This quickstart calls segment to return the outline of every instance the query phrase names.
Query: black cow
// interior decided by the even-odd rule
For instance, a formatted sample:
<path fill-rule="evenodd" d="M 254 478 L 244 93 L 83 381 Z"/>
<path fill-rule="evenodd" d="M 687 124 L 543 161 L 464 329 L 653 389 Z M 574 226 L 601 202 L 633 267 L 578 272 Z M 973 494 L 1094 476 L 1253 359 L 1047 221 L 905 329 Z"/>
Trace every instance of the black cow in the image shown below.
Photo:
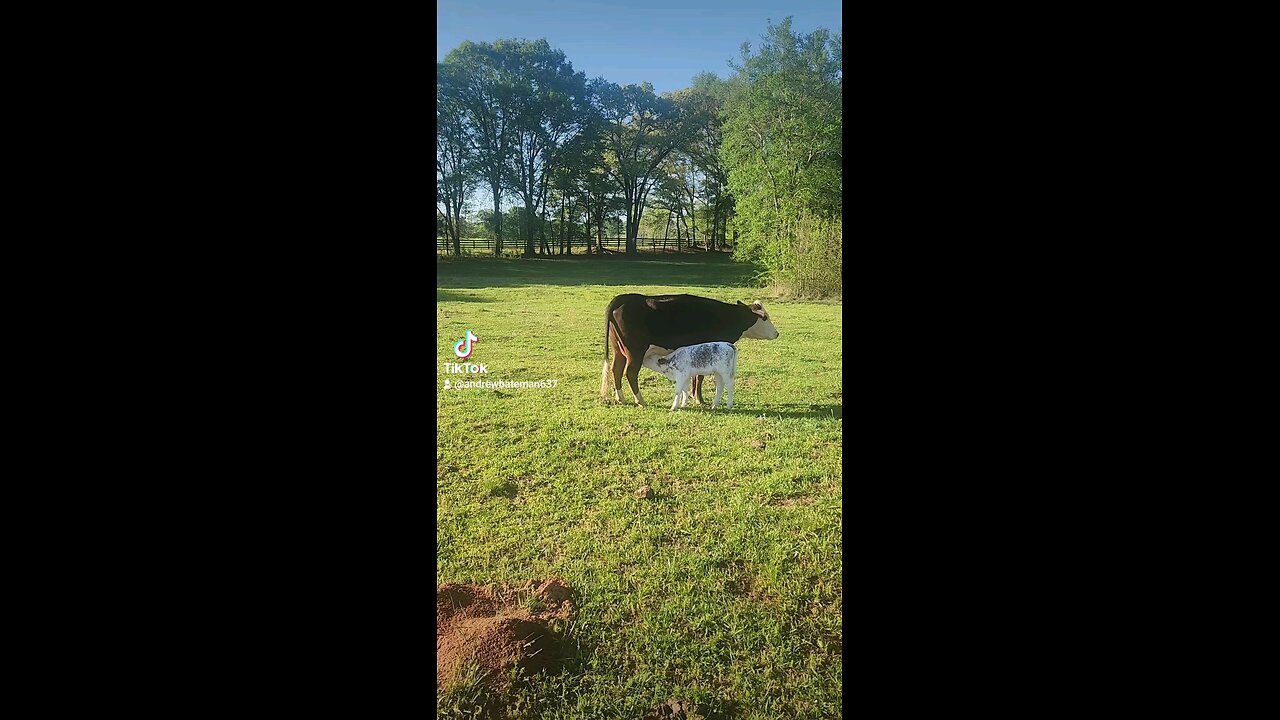
<path fill-rule="evenodd" d="M 740 302 L 730 304 L 707 298 L 690 295 L 647 296 L 638 294 L 624 294 L 616 297 L 608 304 L 605 316 L 605 341 L 601 396 L 607 400 L 609 381 L 612 373 L 614 400 L 621 402 L 621 382 L 624 371 L 638 405 L 643 404 L 637 381 L 644 357 L 653 348 L 664 355 L 681 347 L 709 342 L 735 342 L 743 337 L 772 340 L 780 336 L 759 301 L 748 306 Z M 693 391 L 697 402 L 701 403 L 701 376 L 694 379 Z M 611 365 L 609 355 L 611 332 L 616 353 Z"/>

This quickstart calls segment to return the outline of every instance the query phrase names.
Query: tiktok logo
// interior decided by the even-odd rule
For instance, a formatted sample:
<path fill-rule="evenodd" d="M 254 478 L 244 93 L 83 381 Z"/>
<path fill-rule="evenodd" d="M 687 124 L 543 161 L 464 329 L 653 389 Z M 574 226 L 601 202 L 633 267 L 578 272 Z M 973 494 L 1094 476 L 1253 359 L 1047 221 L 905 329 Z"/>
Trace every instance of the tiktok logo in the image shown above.
<path fill-rule="evenodd" d="M 454 349 L 455 355 L 461 359 L 469 358 L 473 351 L 473 343 L 478 340 L 472 331 L 467 330 L 465 337 L 454 345 Z"/>

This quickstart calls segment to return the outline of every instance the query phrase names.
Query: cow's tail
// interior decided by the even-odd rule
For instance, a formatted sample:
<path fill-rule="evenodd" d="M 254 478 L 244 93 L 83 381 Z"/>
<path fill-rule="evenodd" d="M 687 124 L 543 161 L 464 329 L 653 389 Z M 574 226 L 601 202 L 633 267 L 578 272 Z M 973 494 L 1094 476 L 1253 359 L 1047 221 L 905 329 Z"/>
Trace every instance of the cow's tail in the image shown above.
<path fill-rule="evenodd" d="M 609 338 L 609 332 L 611 325 L 614 329 L 620 341 L 622 335 L 617 329 L 617 322 L 613 317 L 613 313 L 626 296 L 618 296 L 613 299 L 606 308 L 605 316 L 604 339 L 604 359 L 607 363 L 609 359 L 609 349 L 610 345 Z"/>
<path fill-rule="evenodd" d="M 621 295 L 614 298 L 604 310 L 604 369 L 600 370 L 600 397 L 607 398 L 609 390 L 612 386 L 611 380 L 623 381 L 619 378 L 614 378 L 609 369 L 609 328 L 613 328 L 614 337 L 618 337 L 618 346 L 620 354 L 625 355 L 629 361 L 632 356 L 627 353 L 622 343 L 622 329 L 618 327 L 618 322 L 613 317 L 613 312 L 629 298 L 634 296 Z"/>
<path fill-rule="evenodd" d="M 610 344 L 609 333 L 611 325 L 617 325 L 612 315 L 618 298 L 616 298 L 609 303 L 606 309 L 605 317 L 604 336 L 604 360 L 602 372 L 601 398 L 607 400 L 611 377 L 609 357 L 609 348 Z"/>
<path fill-rule="evenodd" d="M 611 376 L 609 360 L 605 360 L 602 369 L 601 395 L 601 399 L 607 401 Z"/>

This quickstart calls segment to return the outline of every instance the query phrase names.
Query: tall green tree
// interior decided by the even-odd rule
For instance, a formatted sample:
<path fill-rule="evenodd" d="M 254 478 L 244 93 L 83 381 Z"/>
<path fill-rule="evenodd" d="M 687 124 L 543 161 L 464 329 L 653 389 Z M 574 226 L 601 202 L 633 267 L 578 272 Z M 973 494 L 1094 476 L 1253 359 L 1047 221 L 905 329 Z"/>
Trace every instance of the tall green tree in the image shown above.
<path fill-rule="evenodd" d="M 706 207 L 708 226 L 704 234 L 708 250 L 714 250 L 717 243 L 723 244 L 728 220 L 734 206 L 732 197 L 728 192 L 728 170 L 722 159 L 724 105 L 730 91 L 730 83 L 708 72 L 703 72 L 694 77 L 691 88 L 677 92 L 677 101 L 681 103 L 688 119 L 689 134 L 684 149 L 697 168 L 700 182 L 696 191 Z"/>
<path fill-rule="evenodd" d="M 517 72 L 513 58 L 516 54 L 512 49 L 513 41 L 499 40 L 492 44 L 465 41 L 446 56 L 439 71 L 448 79 L 445 94 L 461 108 L 474 154 L 474 171 L 487 182 L 492 196 L 495 227 L 494 255 L 501 255 L 503 245 L 501 199 L 503 190 L 507 185 L 507 167 L 516 137 L 518 120 L 515 96 L 523 80 Z"/>
<path fill-rule="evenodd" d="M 477 184 L 475 174 L 475 152 L 465 120 L 465 112 L 459 102 L 450 69 L 439 63 L 437 69 L 436 167 L 437 173 L 437 203 L 443 205 L 441 225 L 447 242 L 451 242 L 455 255 L 461 255 L 462 214 L 468 197 Z"/>
<path fill-rule="evenodd" d="M 656 96 L 650 83 L 620 86 L 599 78 L 591 82 L 593 101 L 603 121 L 607 149 L 605 155 L 606 167 L 618 185 L 626 205 L 626 253 L 635 253 L 638 231 L 646 200 L 658 177 L 660 165 L 681 142 L 683 129 L 678 106 L 668 99 Z"/>
<path fill-rule="evenodd" d="M 588 115 L 593 111 L 588 102 L 585 75 L 575 72 L 563 52 L 551 48 L 543 38 L 537 41 L 511 41 L 504 46 L 511 66 L 522 80 L 511 95 L 514 121 L 512 151 L 507 166 L 508 185 L 524 200 L 525 218 L 525 255 L 534 255 L 533 220 L 544 212 L 550 175 L 563 160 L 561 156 L 566 147 L 589 123 Z"/>
<path fill-rule="evenodd" d="M 566 146 L 560 156 L 561 164 L 565 169 L 573 185 L 571 192 L 580 197 L 580 206 L 584 215 L 583 233 L 587 240 L 587 254 L 592 253 L 591 228 L 595 225 L 597 242 L 595 246 L 599 252 L 604 230 L 604 218 L 607 210 L 612 208 L 611 202 L 614 187 L 604 162 L 605 140 L 602 130 L 604 126 L 600 116 L 592 112 L 587 115 L 587 122 L 580 133 Z"/>
<path fill-rule="evenodd" d="M 749 44 L 743 43 L 741 64 L 737 65 L 724 106 L 724 137 L 720 155 L 728 171 L 728 186 L 735 199 L 738 222 L 744 233 L 737 247 L 739 258 L 762 261 L 775 270 L 787 263 L 798 217 L 837 218 L 841 211 L 842 159 L 842 86 L 840 37 L 823 28 L 803 36 L 792 31 L 790 17 L 777 26 L 770 23 L 758 53 L 751 53 Z"/>

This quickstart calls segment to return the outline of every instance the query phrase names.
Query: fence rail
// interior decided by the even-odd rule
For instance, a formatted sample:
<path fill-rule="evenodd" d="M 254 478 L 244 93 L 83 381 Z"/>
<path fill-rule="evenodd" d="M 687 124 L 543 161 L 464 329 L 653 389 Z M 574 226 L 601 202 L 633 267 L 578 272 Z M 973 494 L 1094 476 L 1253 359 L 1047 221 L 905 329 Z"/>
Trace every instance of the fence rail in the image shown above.
<path fill-rule="evenodd" d="M 705 241 L 699 240 L 697 245 L 690 247 L 689 240 L 681 239 L 678 244 L 676 238 L 637 237 L 636 241 L 637 251 L 658 252 L 706 252 Z M 465 253 L 493 253 L 494 240 L 489 238 L 460 238 L 459 247 Z M 625 252 L 626 242 L 624 237 L 604 237 L 601 244 L 606 251 Z M 503 254 L 523 254 L 525 247 L 523 239 L 510 238 L 503 241 Z M 588 247 L 588 242 L 581 238 L 574 238 L 566 243 L 573 254 L 584 254 Z M 436 248 L 438 254 L 453 254 L 453 241 L 437 237 Z M 548 238 L 547 244 L 553 254 L 560 254 L 560 240 Z M 535 242 L 535 247 L 541 253 L 541 242 Z M 598 242 L 593 238 L 590 245 L 594 249 Z"/>

